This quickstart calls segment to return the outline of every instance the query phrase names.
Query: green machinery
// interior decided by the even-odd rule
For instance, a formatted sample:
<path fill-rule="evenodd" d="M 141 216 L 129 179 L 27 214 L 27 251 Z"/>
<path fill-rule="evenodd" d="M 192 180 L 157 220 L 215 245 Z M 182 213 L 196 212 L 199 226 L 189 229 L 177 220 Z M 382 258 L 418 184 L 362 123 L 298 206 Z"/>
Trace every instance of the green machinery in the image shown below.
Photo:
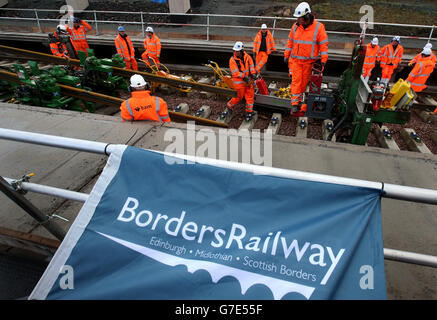
<path fill-rule="evenodd" d="M 371 82 L 367 84 L 361 75 L 366 51 L 362 39 L 356 40 L 349 67 L 343 74 L 339 84 L 338 89 L 325 89 L 319 94 L 310 94 L 307 100 L 307 104 L 308 108 L 306 114 L 307 117 L 323 119 L 332 119 L 334 125 L 328 129 L 330 133 L 327 140 L 331 140 L 335 133 L 336 141 L 361 145 L 365 145 L 373 123 L 382 124 L 382 123 L 403 124 L 409 121 L 410 117 L 409 106 L 402 106 L 402 108 L 393 109 L 384 109 L 379 107 L 383 101 L 387 96 L 385 93 L 386 89 L 380 82 Z"/>
<path fill-rule="evenodd" d="M 95 90 L 102 91 L 102 90 L 113 94 L 120 90 L 128 91 L 128 86 L 125 79 L 120 76 L 114 76 L 112 67 L 118 67 L 122 68 L 126 66 L 121 55 L 116 54 L 110 59 L 98 59 L 95 55 L 93 49 L 87 49 L 87 54 L 82 51 L 78 51 L 79 59 L 84 70 L 79 71 L 76 73 L 82 80 L 82 84 Z"/>
<path fill-rule="evenodd" d="M 18 101 L 23 104 L 53 108 L 71 109 L 69 110 L 95 112 L 94 104 L 87 101 L 83 101 L 70 97 L 66 97 L 61 94 L 61 87 L 57 84 L 64 84 L 73 87 L 82 89 L 81 80 L 76 77 L 68 75 L 66 70 L 59 66 L 54 67 L 49 71 L 42 71 L 38 68 L 38 64 L 33 61 L 28 61 L 29 72 L 24 65 L 14 63 L 13 67 L 18 76 L 21 81 L 21 85 L 13 84 L 14 90 L 14 98 Z"/>

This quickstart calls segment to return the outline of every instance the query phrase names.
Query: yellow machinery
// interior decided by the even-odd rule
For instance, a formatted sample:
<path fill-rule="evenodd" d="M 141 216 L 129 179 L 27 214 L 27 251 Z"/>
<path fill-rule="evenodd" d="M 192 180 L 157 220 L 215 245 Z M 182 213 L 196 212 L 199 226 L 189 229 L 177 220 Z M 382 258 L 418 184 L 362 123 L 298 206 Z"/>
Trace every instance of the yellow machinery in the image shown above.
<path fill-rule="evenodd" d="M 154 59 L 150 57 L 148 61 L 154 62 L 152 63 L 141 60 L 143 62 L 151 69 L 152 73 L 160 76 L 172 79 L 179 80 L 183 80 L 181 77 L 174 75 L 171 74 L 169 69 L 163 64 L 158 64 Z M 152 82 L 151 85 L 151 90 L 153 94 L 161 85 L 162 84 Z M 188 92 L 192 91 L 192 88 L 183 88 L 171 86 L 178 90 L 182 92 Z"/>
<path fill-rule="evenodd" d="M 210 63 L 203 65 L 210 68 L 215 72 L 215 73 L 218 78 L 218 79 L 215 84 L 216 86 L 224 88 L 234 89 L 233 82 L 231 77 L 226 71 L 221 69 L 216 62 L 210 61 L 208 62 Z"/>
<path fill-rule="evenodd" d="M 399 80 L 391 89 L 389 93 L 387 93 L 381 107 L 382 109 L 399 110 L 408 110 L 413 103 L 416 97 L 415 92 L 411 88 L 410 84 L 402 79 Z"/>

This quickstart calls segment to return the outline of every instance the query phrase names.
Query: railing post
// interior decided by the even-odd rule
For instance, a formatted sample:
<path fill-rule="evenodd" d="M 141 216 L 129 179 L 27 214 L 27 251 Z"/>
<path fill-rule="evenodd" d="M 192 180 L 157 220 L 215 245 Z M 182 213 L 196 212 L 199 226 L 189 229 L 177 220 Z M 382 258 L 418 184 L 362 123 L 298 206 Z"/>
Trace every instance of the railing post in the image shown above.
<path fill-rule="evenodd" d="M 274 36 L 276 25 L 276 19 L 275 17 L 273 24 L 272 36 Z"/>
<path fill-rule="evenodd" d="M 209 41 L 210 37 L 210 16 L 208 12 L 207 19 L 207 41 Z"/>
<path fill-rule="evenodd" d="M 143 13 L 142 11 L 141 13 L 141 17 L 142 33 L 142 37 L 145 38 L 144 22 Z"/>
<path fill-rule="evenodd" d="M 432 37 L 435 26 L 433 25 L 429 36 L 428 43 L 430 42 Z"/>
<path fill-rule="evenodd" d="M 39 28 L 39 32 L 42 33 L 42 29 L 40 24 L 39 17 L 37 11 L 37 9 L 34 9 L 35 14 L 38 27 Z"/>
<path fill-rule="evenodd" d="M 98 27 L 97 16 L 95 9 L 94 12 L 94 16 L 96 31 L 96 35 L 99 35 L 99 31 Z"/>

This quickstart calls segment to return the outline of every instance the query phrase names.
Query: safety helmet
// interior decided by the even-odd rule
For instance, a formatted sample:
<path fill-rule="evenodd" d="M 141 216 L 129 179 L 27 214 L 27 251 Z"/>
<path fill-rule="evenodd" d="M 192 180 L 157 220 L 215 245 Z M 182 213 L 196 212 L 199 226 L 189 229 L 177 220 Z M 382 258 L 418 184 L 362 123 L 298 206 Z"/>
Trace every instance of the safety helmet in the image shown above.
<path fill-rule="evenodd" d="M 146 32 L 149 32 L 154 33 L 154 31 L 152 27 L 147 27 L 146 30 Z"/>
<path fill-rule="evenodd" d="M 311 13 L 311 10 L 309 4 L 306 2 L 302 2 L 296 7 L 295 12 L 293 16 L 297 18 L 302 17 L 309 13 Z"/>
<path fill-rule="evenodd" d="M 427 43 L 424 48 L 424 49 L 427 48 L 432 49 L 432 43 Z"/>
<path fill-rule="evenodd" d="M 261 30 L 266 30 L 267 29 L 267 25 L 266 24 L 262 24 L 261 26 Z"/>
<path fill-rule="evenodd" d="M 400 40 L 400 36 L 397 36 L 393 37 L 392 41 L 397 41 L 398 43 L 402 42 Z"/>
<path fill-rule="evenodd" d="M 137 88 L 145 86 L 147 86 L 147 83 L 141 75 L 135 74 L 130 79 L 130 86 L 133 88 Z"/>
<path fill-rule="evenodd" d="M 379 41 L 377 37 L 375 37 L 373 38 L 371 43 L 374 45 L 378 45 L 379 43 Z"/>
<path fill-rule="evenodd" d="M 426 56 L 431 55 L 432 51 L 430 48 L 424 48 L 422 52 L 422 54 L 426 55 L 428 55 Z"/>
<path fill-rule="evenodd" d="M 57 26 L 57 32 L 60 33 L 65 33 L 67 30 L 65 26 L 66 25 L 61 25 L 61 24 Z"/>
<path fill-rule="evenodd" d="M 124 32 L 125 30 L 126 29 L 122 26 L 119 26 L 118 29 L 119 32 Z"/>
<path fill-rule="evenodd" d="M 243 50 L 243 43 L 241 41 L 237 41 L 234 45 L 233 50 L 235 51 L 239 51 Z"/>

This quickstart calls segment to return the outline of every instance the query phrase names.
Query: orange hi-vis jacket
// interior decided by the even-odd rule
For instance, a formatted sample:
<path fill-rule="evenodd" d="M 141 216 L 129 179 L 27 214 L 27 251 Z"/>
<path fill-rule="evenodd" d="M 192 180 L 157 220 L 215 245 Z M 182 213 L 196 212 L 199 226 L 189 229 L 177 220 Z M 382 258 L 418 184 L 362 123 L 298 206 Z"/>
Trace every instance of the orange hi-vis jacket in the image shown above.
<path fill-rule="evenodd" d="M 284 57 L 288 59 L 293 59 L 298 61 L 298 63 L 314 63 L 321 55 L 321 62 L 326 63 L 328 59 L 328 38 L 324 24 L 321 23 L 314 19 L 313 23 L 306 28 L 296 23 L 294 23 L 290 31 Z"/>
<path fill-rule="evenodd" d="M 369 69 L 375 67 L 375 63 L 381 59 L 380 54 L 380 47 L 377 45 L 374 46 L 376 47 L 372 47 L 372 45 L 370 42 L 367 46 L 365 59 L 364 62 L 363 68 Z"/>
<path fill-rule="evenodd" d="M 69 55 L 68 50 L 65 44 L 59 41 L 60 42 L 50 43 L 50 48 L 53 55 L 61 57 L 65 57 L 69 58 Z M 58 38 L 59 37 L 56 31 L 53 33 L 56 38 Z"/>
<path fill-rule="evenodd" d="M 119 54 L 123 57 L 125 61 L 130 61 L 131 58 L 135 58 L 135 50 L 131 40 L 129 36 L 127 36 L 124 38 L 119 34 L 115 39 L 115 44 L 118 55 Z"/>
<path fill-rule="evenodd" d="M 414 64 L 418 63 L 419 62 L 423 59 L 422 54 L 423 53 L 420 53 L 416 55 L 409 63 Z M 434 67 L 435 66 L 436 62 L 437 59 L 435 54 L 432 52 L 430 57 L 432 62 L 434 63 Z"/>
<path fill-rule="evenodd" d="M 132 97 L 122 103 L 120 108 L 121 112 L 121 117 L 123 121 L 146 120 L 150 120 L 160 122 L 171 122 L 168 112 L 168 108 L 166 102 L 161 98 L 150 95 L 150 91 L 132 91 Z"/>
<path fill-rule="evenodd" d="M 396 69 L 401 62 L 402 60 L 404 49 L 400 44 L 397 46 L 396 50 L 394 50 L 392 44 L 387 44 L 389 45 L 384 46 L 381 51 L 381 67 L 383 68 L 387 66 L 391 63 L 392 63 L 394 69 Z"/>
<path fill-rule="evenodd" d="M 159 60 L 159 57 L 161 53 L 161 43 L 159 37 L 154 34 L 153 34 L 152 38 L 145 37 L 144 41 L 144 45 L 145 51 L 142 56 L 145 61 L 149 57 L 150 57 L 156 60 Z"/>
<path fill-rule="evenodd" d="M 433 71 L 434 69 L 434 63 L 430 57 L 425 57 L 420 60 L 415 66 L 408 76 L 407 80 L 410 84 L 412 89 L 416 92 L 420 92 L 427 88 L 425 84 L 427 80 Z"/>
<path fill-rule="evenodd" d="M 274 38 L 269 30 L 267 30 L 266 41 L 266 49 L 267 49 L 266 53 L 269 55 L 276 50 Z M 261 45 L 262 37 L 262 31 L 260 30 L 257 34 L 254 39 L 253 48 L 253 53 L 258 54 Z"/>
<path fill-rule="evenodd" d="M 243 80 L 245 76 L 249 76 L 251 74 L 256 74 L 254 63 L 252 57 L 244 51 L 243 59 L 237 58 L 235 54 L 230 58 L 229 62 L 229 66 L 232 76 L 233 83 L 235 88 L 245 86 L 245 82 Z"/>
<path fill-rule="evenodd" d="M 92 29 L 90 25 L 86 22 L 82 20 L 81 25 L 77 28 L 71 28 L 67 26 L 67 31 L 70 33 L 71 37 L 71 41 L 77 53 L 78 50 L 84 51 L 86 53 L 89 46 L 86 39 L 86 33 Z"/>

